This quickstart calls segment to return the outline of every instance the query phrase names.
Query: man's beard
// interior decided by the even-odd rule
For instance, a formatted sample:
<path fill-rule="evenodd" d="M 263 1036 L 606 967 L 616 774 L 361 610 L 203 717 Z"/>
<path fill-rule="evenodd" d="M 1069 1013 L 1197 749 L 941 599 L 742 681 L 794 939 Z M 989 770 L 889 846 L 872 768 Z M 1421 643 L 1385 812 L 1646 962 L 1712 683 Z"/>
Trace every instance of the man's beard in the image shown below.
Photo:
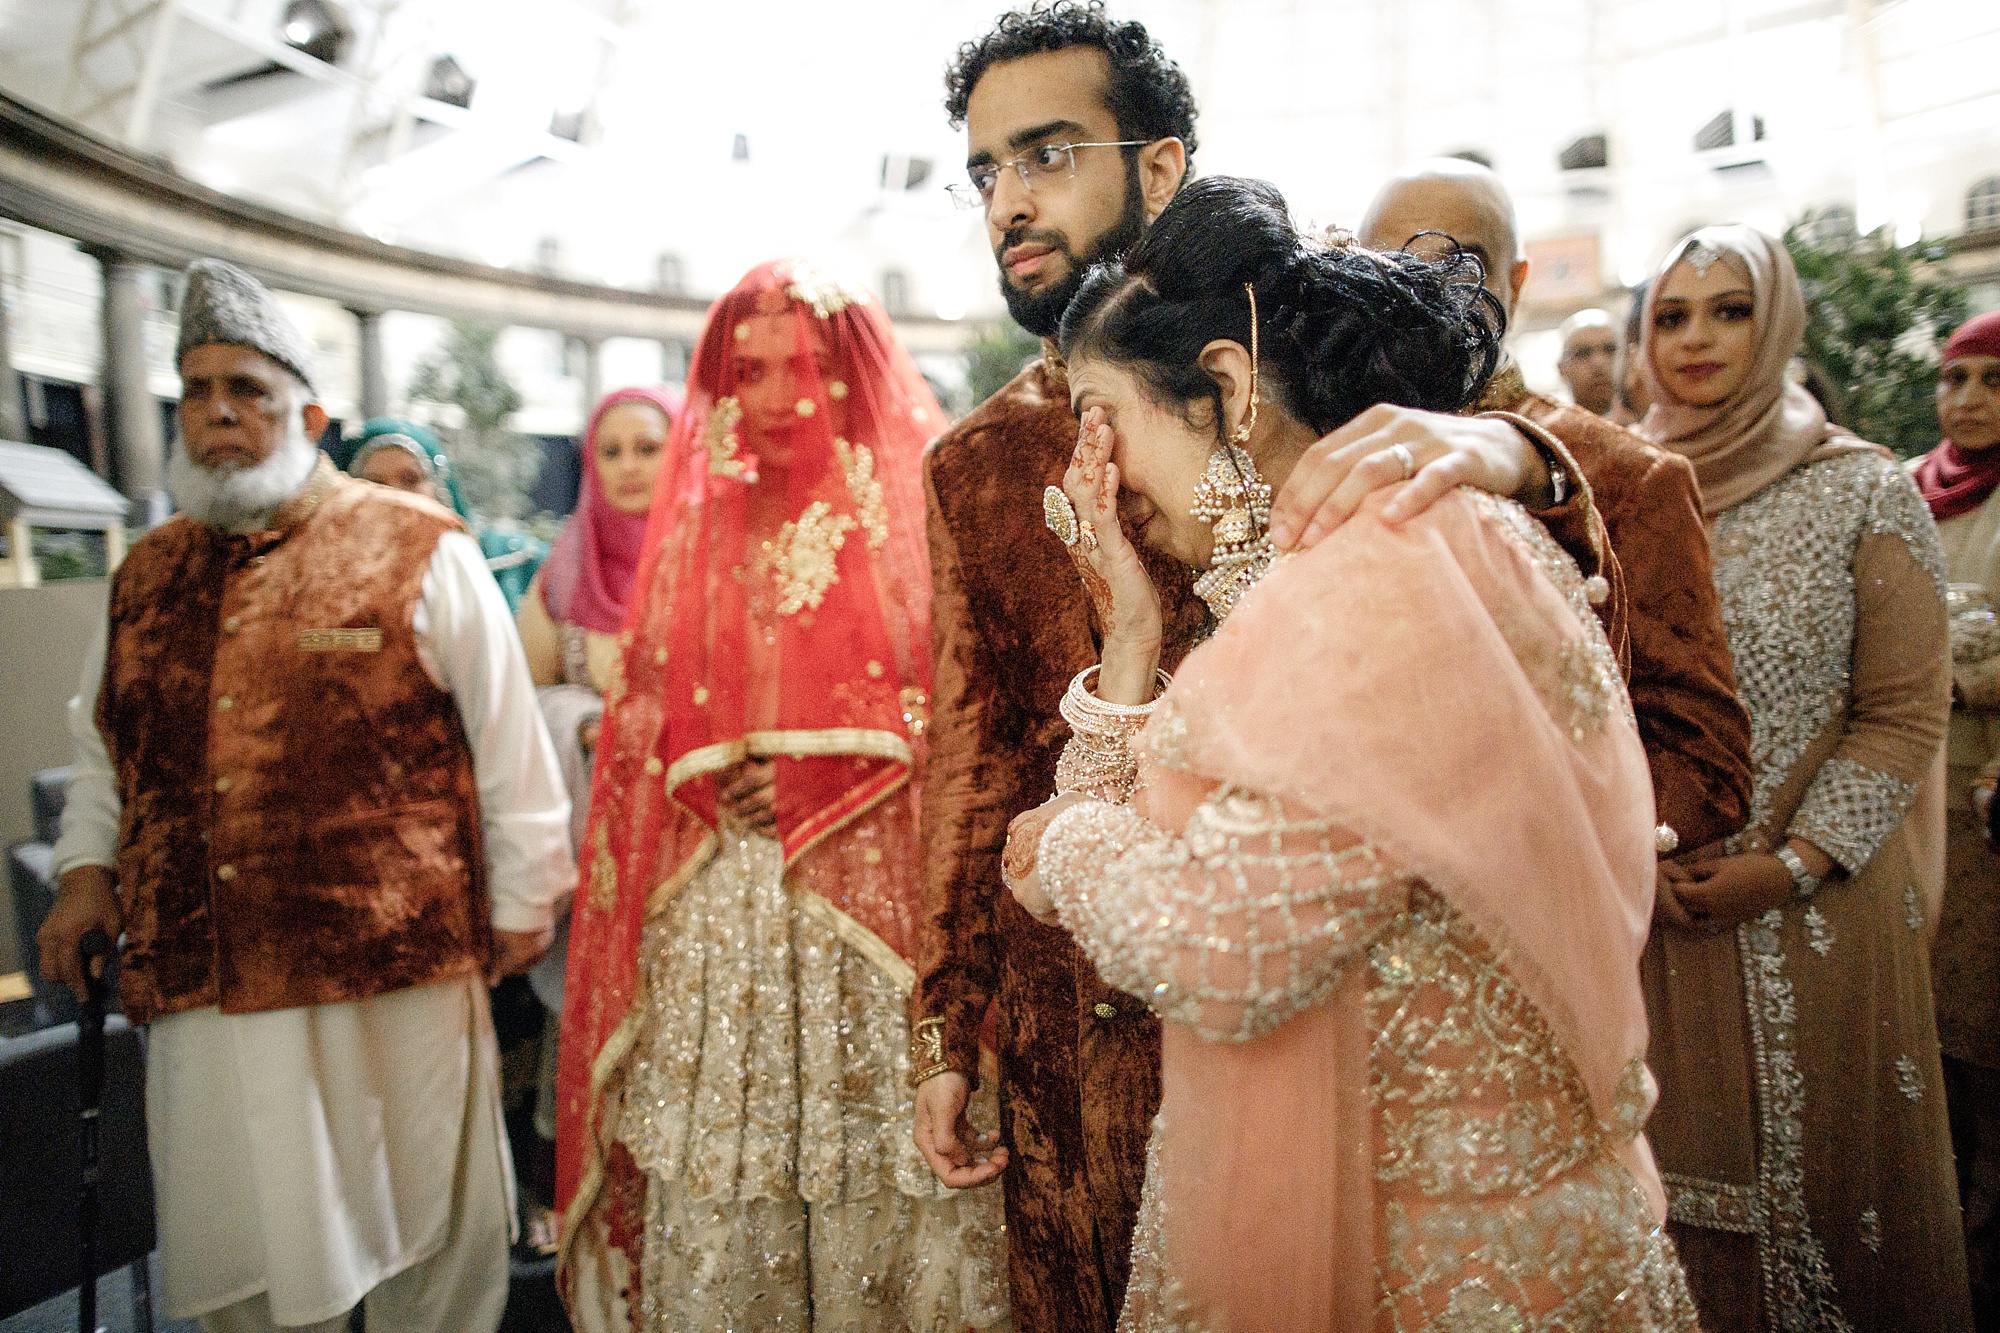
<path fill-rule="evenodd" d="M 1147 222 L 1135 166 L 1128 176 L 1124 207 L 1119 219 L 1109 230 L 1097 236 L 1081 258 L 1071 249 L 1068 238 L 1059 232 L 1019 228 L 1007 231 L 996 251 L 996 258 L 1011 247 L 1028 241 L 1046 245 L 1066 259 L 1070 270 L 1061 282 L 1035 293 L 1021 290 L 1008 281 L 1004 266 L 1000 272 L 999 286 L 1011 316 L 1026 332 L 1050 339 L 1058 334 L 1062 316 L 1078 292 L 1092 264 L 1119 257 L 1139 239 Z"/>
<path fill-rule="evenodd" d="M 226 465 L 210 469 L 193 462 L 182 439 L 175 440 L 168 464 L 166 487 L 178 510 L 201 523 L 229 532 L 254 532 L 265 528 L 275 510 L 303 487 L 318 461 L 318 449 L 305 433 L 303 422 L 295 418 L 277 447 L 262 462 L 249 466 Z"/>

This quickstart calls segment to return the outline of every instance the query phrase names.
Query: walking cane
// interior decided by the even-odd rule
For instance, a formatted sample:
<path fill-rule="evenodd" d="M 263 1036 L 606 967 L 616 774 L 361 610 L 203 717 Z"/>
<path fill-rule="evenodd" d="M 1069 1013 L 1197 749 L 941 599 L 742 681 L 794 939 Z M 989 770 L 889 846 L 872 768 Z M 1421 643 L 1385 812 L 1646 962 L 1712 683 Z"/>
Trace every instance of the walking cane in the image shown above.
<path fill-rule="evenodd" d="M 98 1192 L 100 1173 L 100 1107 L 105 1075 L 104 1031 L 107 981 L 95 971 L 92 963 L 109 958 L 110 941 L 102 930 L 92 929 L 79 942 L 79 954 L 87 993 L 79 1015 L 78 1069 L 80 1104 L 79 1136 L 81 1176 L 78 1204 L 79 1228 L 79 1333 L 98 1333 L 96 1313 L 96 1228 L 99 1205 Z"/>

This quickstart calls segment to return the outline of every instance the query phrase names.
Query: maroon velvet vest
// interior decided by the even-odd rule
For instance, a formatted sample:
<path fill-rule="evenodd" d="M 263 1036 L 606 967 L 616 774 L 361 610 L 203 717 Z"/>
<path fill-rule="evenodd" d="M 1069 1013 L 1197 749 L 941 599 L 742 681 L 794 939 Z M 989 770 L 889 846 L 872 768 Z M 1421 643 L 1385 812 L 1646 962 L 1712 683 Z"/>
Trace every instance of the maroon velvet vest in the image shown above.
<path fill-rule="evenodd" d="M 431 503 L 342 477 L 323 462 L 304 490 L 279 511 L 272 530 L 241 537 L 178 517 L 136 543 L 112 583 L 105 678 L 95 714 L 115 771 L 123 811 L 116 871 L 124 918 L 122 1001 L 135 1023 L 210 1004 L 240 1014 L 359 999 L 481 970 L 490 953 L 490 922 L 471 757 L 454 701 L 421 668 L 410 621 L 438 539 L 458 521 Z"/>

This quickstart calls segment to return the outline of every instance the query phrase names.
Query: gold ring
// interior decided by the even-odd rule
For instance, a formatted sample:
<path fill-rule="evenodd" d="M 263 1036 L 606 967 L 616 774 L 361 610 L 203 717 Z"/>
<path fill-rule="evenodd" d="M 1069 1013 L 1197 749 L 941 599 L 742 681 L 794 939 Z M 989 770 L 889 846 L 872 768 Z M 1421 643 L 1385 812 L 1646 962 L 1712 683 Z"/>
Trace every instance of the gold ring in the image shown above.
<path fill-rule="evenodd" d="M 1403 471 L 1403 480 L 1407 481 L 1415 475 L 1416 467 L 1412 452 L 1406 443 L 1398 443 L 1390 447 L 1388 452 L 1398 457 L 1401 462 Z"/>
<path fill-rule="evenodd" d="M 1087 554 L 1095 552 L 1099 546 L 1099 541 L 1092 521 L 1087 519 L 1078 519 L 1079 542 L 1082 550 Z"/>
<path fill-rule="evenodd" d="M 1067 547 L 1075 547 L 1079 537 L 1078 517 L 1073 505 L 1061 488 L 1053 485 L 1046 488 L 1044 494 L 1044 514 L 1046 527 Z"/>

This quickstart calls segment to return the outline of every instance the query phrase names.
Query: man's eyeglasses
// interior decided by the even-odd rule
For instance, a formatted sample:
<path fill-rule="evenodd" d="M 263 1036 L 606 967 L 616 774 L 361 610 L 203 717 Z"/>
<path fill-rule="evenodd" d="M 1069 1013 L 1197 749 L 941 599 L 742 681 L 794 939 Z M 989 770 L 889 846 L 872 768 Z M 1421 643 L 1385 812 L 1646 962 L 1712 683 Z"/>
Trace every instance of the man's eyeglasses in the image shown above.
<path fill-rule="evenodd" d="M 1032 194 L 1037 183 L 1070 179 L 1075 173 L 1074 152 L 1085 148 L 1143 146 L 1148 140 L 1080 143 L 1057 142 L 1037 145 L 1005 161 L 979 164 L 968 168 L 968 182 L 948 184 L 946 189 L 960 208 L 969 209 L 990 205 L 1002 171 L 1011 167 L 1019 176 L 1026 190 Z"/>

